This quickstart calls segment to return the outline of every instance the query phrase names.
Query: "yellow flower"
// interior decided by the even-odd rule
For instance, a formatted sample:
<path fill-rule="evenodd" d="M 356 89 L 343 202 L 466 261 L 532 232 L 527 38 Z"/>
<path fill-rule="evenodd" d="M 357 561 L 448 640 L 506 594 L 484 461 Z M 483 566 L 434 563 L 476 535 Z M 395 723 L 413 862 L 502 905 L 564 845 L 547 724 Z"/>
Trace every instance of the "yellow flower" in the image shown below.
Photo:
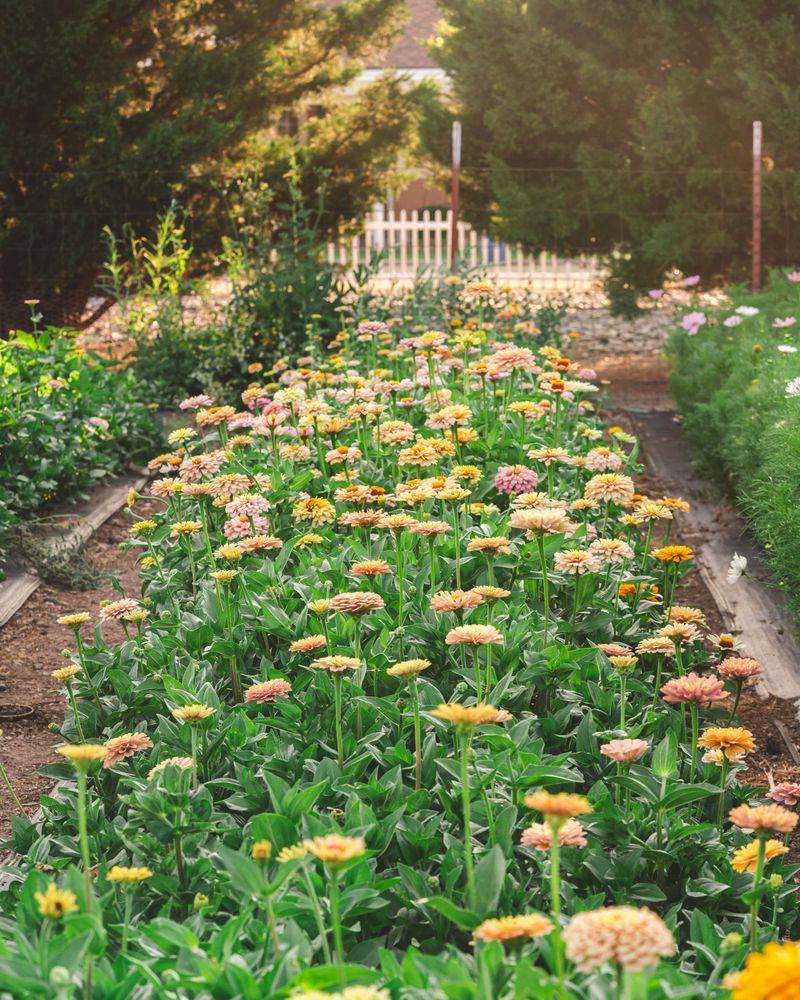
<path fill-rule="evenodd" d="M 68 890 L 59 890 L 55 883 L 50 883 L 44 893 L 37 891 L 34 895 L 41 914 L 51 919 L 60 919 L 70 913 L 75 912 L 78 908 L 75 894 Z"/>
<path fill-rule="evenodd" d="M 314 533 L 309 533 L 301 536 L 295 541 L 295 546 L 299 548 L 305 547 L 314 544 L 318 544 L 324 541 L 323 537 Z"/>
<path fill-rule="evenodd" d="M 478 704 L 474 706 L 465 706 L 455 703 L 441 704 L 429 713 L 435 717 L 451 723 L 460 728 L 471 728 L 478 725 L 493 724 L 508 721 L 511 717 L 509 713 L 504 710 L 498 709 L 489 704 Z"/>
<path fill-rule="evenodd" d="M 735 851 L 730 863 L 736 872 L 741 873 L 745 872 L 754 873 L 756 869 L 756 864 L 759 847 L 759 840 L 754 840 Z M 765 861 L 769 861 L 778 856 L 788 853 L 788 848 L 781 841 L 770 839 L 765 842 Z"/>
<path fill-rule="evenodd" d="M 667 562 L 680 563 L 692 560 L 694 553 L 691 547 L 684 545 L 671 545 L 657 549 L 652 552 L 653 557 L 663 562 Z"/>
<path fill-rule="evenodd" d="M 226 585 L 232 582 L 236 577 L 240 575 L 240 571 L 229 569 L 227 570 L 219 570 L 213 571 L 209 574 L 212 579 L 219 583 Z"/>
<path fill-rule="evenodd" d="M 390 676 L 396 677 L 415 676 L 430 667 L 431 661 L 424 659 L 410 659 L 412 660 L 402 661 L 397 663 L 391 667 L 387 668 L 386 673 Z"/>
<path fill-rule="evenodd" d="M 736 977 L 731 987 L 732 991 L 731 1000 L 789 1000 L 800 995 L 800 942 L 790 941 L 782 943 L 769 942 L 762 951 L 748 955 L 744 968 Z"/>
<path fill-rule="evenodd" d="M 702 734 L 698 741 L 698 746 L 708 749 L 721 751 L 729 761 L 737 761 L 746 754 L 755 750 L 755 742 L 752 734 L 749 730 L 739 727 L 711 727 Z"/>
<path fill-rule="evenodd" d="M 277 855 L 276 860 L 280 863 L 287 863 L 296 860 L 300 860 L 306 857 L 309 851 L 303 844 L 299 843 L 283 848 Z"/>
<path fill-rule="evenodd" d="M 107 880 L 114 882 L 137 883 L 152 877 L 153 873 L 148 867 L 137 867 L 115 866 L 110 869 L 106 875 Z"/>
<path fill-rule="evenodd" d="M 94 762 L 105 759 L 106 751 L 104 746 L 96 744 L 65 744 L 56 748 L 56 752 L 67 758 L 73 763 L 76 768 L 88 767 Z"/>
<path fill-rule="evenodd" d="M 292 514 L 295 521 L 310 521 L 314 526 L 335 520 L 335 506 L 325 498 L 310 497 L 300 501 L 293 507 Z"/>
<path fill-rule="evenodd" d="M 172 710 L 172 714 L 176 719 L 193 724 L 204 720 L 215 713 L 217 709 L 201 704 L 190 704 L 192 705 L 182 706 Z"/>
<path fill-rule="evenodd" d="M 150 533 L 158 527 L 156 520 L 143 520 L 135 523 L 131 526 L 130 531 L 131 535 L 142 535 Z"/>
<path fill-rule="evenodd" d="M 192 520 L 186 520 L 173 523 L 171 526 L 171 535 L 177 535 L 192 534 L 197 532 L 202 528 L 202 524 L 200 521 Z"/>
<path fill-rule="evenodd" d="M 257 840 L 252 846 L 251 855 L 254 861 L 265 861 L 269 859 L 272 853 L 272 845 L 270 841 L 266 839 Z"/>
<path fill-rule="evenodd" d="M 237 561 L 242 557 L 243 553 L 242 549 L 238 545 L 230 544 L 219 547 L 214 553 L 215 557 L 229 561 Z"/>
<path fill-rule="evenodd" d="M 82 669 L 76 664 L 70 664 L 70 665 L 57 669 L 51 672 L 51 676 L 55 679 L 64 683 L 65 683 L 72 679 Z"/>
<path fill-rule="evenodd" d="M 58 624 L 73 628 L 91 620 L 91 614 L 87 612 L 82 612 L 64 615 L 56 619 Z"/>

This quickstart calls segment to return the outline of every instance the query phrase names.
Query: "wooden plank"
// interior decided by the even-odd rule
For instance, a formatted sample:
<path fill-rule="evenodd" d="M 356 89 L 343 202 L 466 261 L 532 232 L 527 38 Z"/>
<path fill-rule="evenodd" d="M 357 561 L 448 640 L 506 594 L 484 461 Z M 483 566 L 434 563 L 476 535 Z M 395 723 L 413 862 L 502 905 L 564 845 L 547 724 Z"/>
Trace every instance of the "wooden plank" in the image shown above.
<path fill-rule="evenodd" d="M 94 490 L 88 500 L 73 507 L 63 508 L 55 513 L 53 517 L 61 517 L 70 524 L 65 530 L 50 533 L 42 538 L 43 546 L 54 551 L 66 547 L 78 546 L 88 540 L 96 530 L 123 505 L 131 489 L 139 490 L 147 481 L 147 476 L 142 473 L 115 480 Z M 0 583 L 0 627 L 4 626 L 38 588 L 41 581 L 37 575 L 24 569 L 12 568 L 6 580 Z"/>
<path fill-rule="evenodd" d="M 760 691 L 787 699 L 800 698 L 800 645 L 795 634 L 795 625 L 784 594 L 765 583 L 769 576 L 762 552 L 736 509 L 709 494 L 709 484 L 697 478 L 690 463 L 687 445 L 676 423 L 674 411 L 629 409 L 628 414 L 641 441 L 646 461 L 669 494 L 682 497 L 690 502 L 691 510 L 676 517 L 681 537 L 695 549 L 697 567 L 722 616 L 728 630 L 743 636 L 747 653 L 762 664 L 764 671 L 759 683 Z M 731 584 L 727 582 L 728 567 L 735 552 L 748 558 L 748 575 Z"/>

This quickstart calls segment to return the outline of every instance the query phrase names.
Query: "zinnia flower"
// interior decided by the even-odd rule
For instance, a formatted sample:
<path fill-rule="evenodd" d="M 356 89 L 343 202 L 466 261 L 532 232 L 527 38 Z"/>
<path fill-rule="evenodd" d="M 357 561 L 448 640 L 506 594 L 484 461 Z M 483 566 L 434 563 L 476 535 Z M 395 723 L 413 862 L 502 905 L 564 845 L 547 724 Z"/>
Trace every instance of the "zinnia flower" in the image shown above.
<path fill-rule="evenodd" d="M 424 659 L 410 659 L 412 660 L 402 661 L 395 664 L 391 667 L 387 668 L 386 673 L 390 676 L 398 677 L 415 676 L 431 666 L 431 661 Z"/>
<path fill-rule="evenodd" d="M 103 767 L 110 768 L 120 761 L 141 751 L 153 747 L 153 743 L 147 734 L 140 732 L 128 733 L 110 739 L 104 744 L 106 752 Z"/>
<path fill-rule="evenodd" d="M 732 987 L 731 1000 L 789 1000 L 800 995 L 800 942 L 790 941 L 781 943 L 773 941 L 766 944 L 761 952 L 755 952 L 748 955 L 743 970 L 736 976 Z"/>
<path fill-rule="evenodd" d="M 172 714 L 176 719 L 193 724 L 204 720 L 215 713 L 217 709 L 201 704 L 189 704 L 172 710 Z"/>
<path fill-rule="evenodd" d="M 553 829 L 546 823 L 532 823 L 522 832 L 521 841 L 522 846 L 533 847 L 542 851 L 549 851 L 553 841 Z M 558 829 L 558 839 L 561 847 L 584 847 L 588 844 L 582 823 L 569 817 Z"/>
<path fill-rule="evenodd" d="M 614 739 L 600 746 L 600 753 L 620 764 L 629 764 L 639 759 L 649 749 L 649 744 L 646 740 L 638 739 Z"/>
<path fill-rule="evenodd" d="M 509 494 L 523 493 L 535 490 L 538 486 L 539 478 L 536 472 L 522 465 L 515 465 L 511 466 L 500 466 L 494 480 L 494 485 L 499 491 Z"/>
<path fill-rule="evenodd" d="M 445 639 L 447 645 L 468 645 L 503 644 L 504 640 L 502 635 L 494 626 L 488 625 L 475 624 L 458 626 L 450 630 Z"/>
<path fill-rule="evenodd" d="M 572 523 L 563 511 L 557 508 L 526 508 L 522 509 L 514 509 L 508 522 L 512 528 L 523 530 L 531 534 L 546 534 L 565 533 L 572 527 Z"/>
<path fill-rule="evenodd" d="M 763 672 L 763 668 L 757 660 L 746 657 L 727 657 L 720 665 L 717 669 L 720 676 L 727 680 L 738 681 L 742 681 L 759 676 Z"/>
<path fill-rule="evenodd" d="M 262 704 L 273 702 L 279 698 L 285 697 L 292 692 L 291 684 L 285 680 L 281 679 L 272 679 L 264 682 L 254 684 L 249 687 L 245 693 L 245 702 Z"/>
<path fill-rule="evenodd" d="M 193 762 L 191 757 L 187 756 L 174 756 L 161 761 L 148 771 L 148 780 L 163 771 L 168 767 L 175 766 L 182 770 L 186 770 L 193 767 Z"/>
<path fill-rule="evenodd" d="M 654 550 L 651 555 L 658 560 L 663 562 L 680 563 L 692 560 L 694 555 L 692 547 L 684 545 L 670 545 Z"/>
<path fill-rule="evenodd" d="M 478 725 L 495 724 L 506 721 L 511 718 L 509 713 L 488 704 L 478 704 L 474 706 L 466 706 L 456 703 L 441 704 L 431 711 L 431 716 L 450 722 L 458 727 L 471 728 Z"/>
<path fill-rule="evenodd" d="M 739 760 L 746 754 L 755 750 L 755 744 L 752 733 L 746 729 L 738 727 L 711 727 L 704 732 L 698 740 L 698 746 L 711 750 L 718 750 L 730 761 L 734 762 Z"/>
<path fill-rule="evenodd" d="M 728 697 L 722 680 L 712 675 L 704 676 L 691 672 L 686 675 L 673 678 L 668 681 L 662 686 L 661 691 L 665 701 L 669 703 L 684 703 L 694 702 L 709 705 L 717 701 L 723 700 Z"/>
<path fill-rule="evenodd" d="M 337 655 L 323 657 L 313 660 L 310 664 L 310 668 L 326 670 L 331 673 L 339 673 L 348 670 L 356 670 L 360 665 L 361 661 L 355 658 Z"/>
<path fill-rule="evenodd" d="M 52 919 L 58 920 L 69 914 L 78 910 L 77 899 L 74 893 L 68 890 L 59 890 L 55 883 L 51 882 L 44 893 L 37 891 L 34 896 L 42 916 Z"/>
<path fill-rule="evenodd" d="M 338 834 L 328 834 L 303 841 L 303 846 L 316 857 L 325 863 L 334 867 L 364 854 L 366 850 L 365 841 L 360 837 L 349 837 Z"/>
<path fill-rule="evenodd" d="M 553 923 L 546 917 L 537 913 L 489 919 L 482 922 L 474 931 L 474 937 L 484 941 L 502 941 L 545 936 L 551 933 L 553 929 Z"/>
<path fill-rule="evenodd" d="M 627 505 L 632 501 L 635 491 L 634 482 L 630 477 L 614 472 L 594 476 L 587 483 L 584 489 L 584 498 L 598 502 L 616 503 L 622 505 Z"/>
<path fill-rule="evenodd" d="M 570 920 L 563 933 L 567 956 L 583 972 L 589 972 L 608 962 L 613 962 L 626 971 L 635 972 L 656 966 L 661 958 L 673 955 L 677 949 L 674 938 L 660 917 L 647 908 L 640 908 L 624 905 L 607 907 L 578 913 Z"/>
<path fill-rule="evenodd" d="M 549 817 L 568 818 L 592 812 L 592 807 L 584 796 L 567 792 L 551 793 L 546 790 L 540 790 L 525 796 L 525 803 L 527 807 L 538 811 Z"/>
<path fill-rule="evenodd" d="M 306 653 L 314 651 L 326 645 L 326 639 L 324 635 L 316 634 L 295 640 L 289 647 L 289 652 L 294 653 Z"/>
<path fill-rule="evenodd" d="M 732 823 L 741 829 L 785 834 L 790 832 L 795 828 L 799 817 L 778 805 L 750 806 L 743 804 L 729 811 L 729 817 Z"/>
<path fill-rule="evenodd" d="M 795 806 L 800 800 L 800 784 L 792 782 L 780 782 L 773 787 L 766 793 L 766 797 L 784 806 Z"/>
<path fill-rule="evenodd" d="M 116 601 L 106 603 L 101 607 L 99 616 L 101 621 L 118 620 L 124 618 L 125 615 L 140 608 L 139 602 L 131 598 L 123 598 Z"/>
<path fill-rule="evenodd" d="M 115 865 L 106 873 L 106 879 L 113 882 L 137 883 L 152 877 L 153 873 L 148 867 L 132 867 Z"/>
<path fill-rule="evenodd" d="M 385 605 L 383 598 L 379 595 L 370 591 L 362 592 L 344 593 L 337 595 L 330 599 L 330 608 L 335 611 L 357 615 L 383 609 Z"/>
<path fill-rule="evenodd" d="M 457 590 L 455 591 L 443 591 L 435 594 L 431 600 L 431 609 L 438 613 L 446 613 L 470 610 L 482 604 L 484 599 L 476 590 L 467 591 Z"/>
<path fill-rule="evenodd" d="M 754 840 L 736 850 L 731 860 L 731 864 L 735 871 L 742 873 L 754 873 L 756 869 L 757 858 L 759 851 L 760 840 Z M 770 839 L 765 842 L 765 862 L 769 861 L 775 857 L 788 853 L 788 847 L 778 840 Z"/>

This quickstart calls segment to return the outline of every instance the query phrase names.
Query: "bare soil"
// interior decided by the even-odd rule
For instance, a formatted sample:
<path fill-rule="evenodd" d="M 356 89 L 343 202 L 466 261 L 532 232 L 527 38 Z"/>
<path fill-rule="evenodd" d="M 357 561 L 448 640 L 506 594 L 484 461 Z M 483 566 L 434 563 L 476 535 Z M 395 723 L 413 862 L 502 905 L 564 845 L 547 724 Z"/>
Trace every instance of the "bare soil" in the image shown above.
<path fill-rule="evenodd" d="M 0 756 L 29 817 L 36 811 L 40 795 L 49 792 L 53 779 L 40 776 L 37 769 L 56 760 L 52 748 L 60 742 L 57 729 L 63 718 L 66 701 L 62 686 L 51 678 L 51 671 L 64 664 L 62 649 L 75 647 L 71 630 L 57 624 L 57 618 L 68 613 L 86 611 L 96 614 L 100 601 L 117 599 L 120 595 L 108 582 L 93 590 L 71 590 L 43 584 L 0 631 L 0 712 L 9 706 L 28 706 L 33 708 L 33 715 L 14 721 L 0 720 Z M 98 569 L 118 578 L 129 595 L 138 596 L 140 589 L 134 554 L 120 551 L 119 544 L 128 537 L 130 518 L 121 510 L 105 523 L 87 543 L 87 554 Z M 8 834 L 14 808 L 6 789 L 0 790 L 0 835 Z M 109 643 L 125 638 L 121 628 L 115 621 L 103 625 Z"/>

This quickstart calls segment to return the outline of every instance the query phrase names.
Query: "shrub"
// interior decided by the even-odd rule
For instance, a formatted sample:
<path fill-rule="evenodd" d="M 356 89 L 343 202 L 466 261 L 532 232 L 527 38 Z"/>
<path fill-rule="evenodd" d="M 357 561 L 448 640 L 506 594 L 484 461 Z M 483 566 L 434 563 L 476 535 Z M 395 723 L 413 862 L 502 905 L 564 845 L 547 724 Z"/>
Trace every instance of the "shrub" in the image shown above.
<path fill-rule="evenodd" d="M 798 375 L 798 326 L 775 327 L 775 321 L 792 320 L 800 307 L 800 286 L 782 274 L 774 271 L 767 291 L 757 296 L 740 287 L 730 290 L 730 303 L 709 313 L 695 336 L 680 328 L 668 344 L 673 370 L 671 382 L 684 430 L 704 471 L 737 497 L 759 541 L 763 544 L 778 585 L 785 588 L 795 612 L 800 614 L 800 563 L 797 559 L 796 540 L 800 531 L 800 478 L 796 475 L 800 456 L 800 401 L 789 384 Z"/>
<path fill-rule="evenodd" d="M 34 334 L 18 333 L 11 340 L 0 343 L 0 559 L 7 545 L 10 531 L 17 522 L 84 494 L 87 489 L 141 461 L 160 438 L 152 413 L 143 405 L 142 392 L 133 374 L 109 360 L 76 350 L 73 331 L 49 328 Z"/>

